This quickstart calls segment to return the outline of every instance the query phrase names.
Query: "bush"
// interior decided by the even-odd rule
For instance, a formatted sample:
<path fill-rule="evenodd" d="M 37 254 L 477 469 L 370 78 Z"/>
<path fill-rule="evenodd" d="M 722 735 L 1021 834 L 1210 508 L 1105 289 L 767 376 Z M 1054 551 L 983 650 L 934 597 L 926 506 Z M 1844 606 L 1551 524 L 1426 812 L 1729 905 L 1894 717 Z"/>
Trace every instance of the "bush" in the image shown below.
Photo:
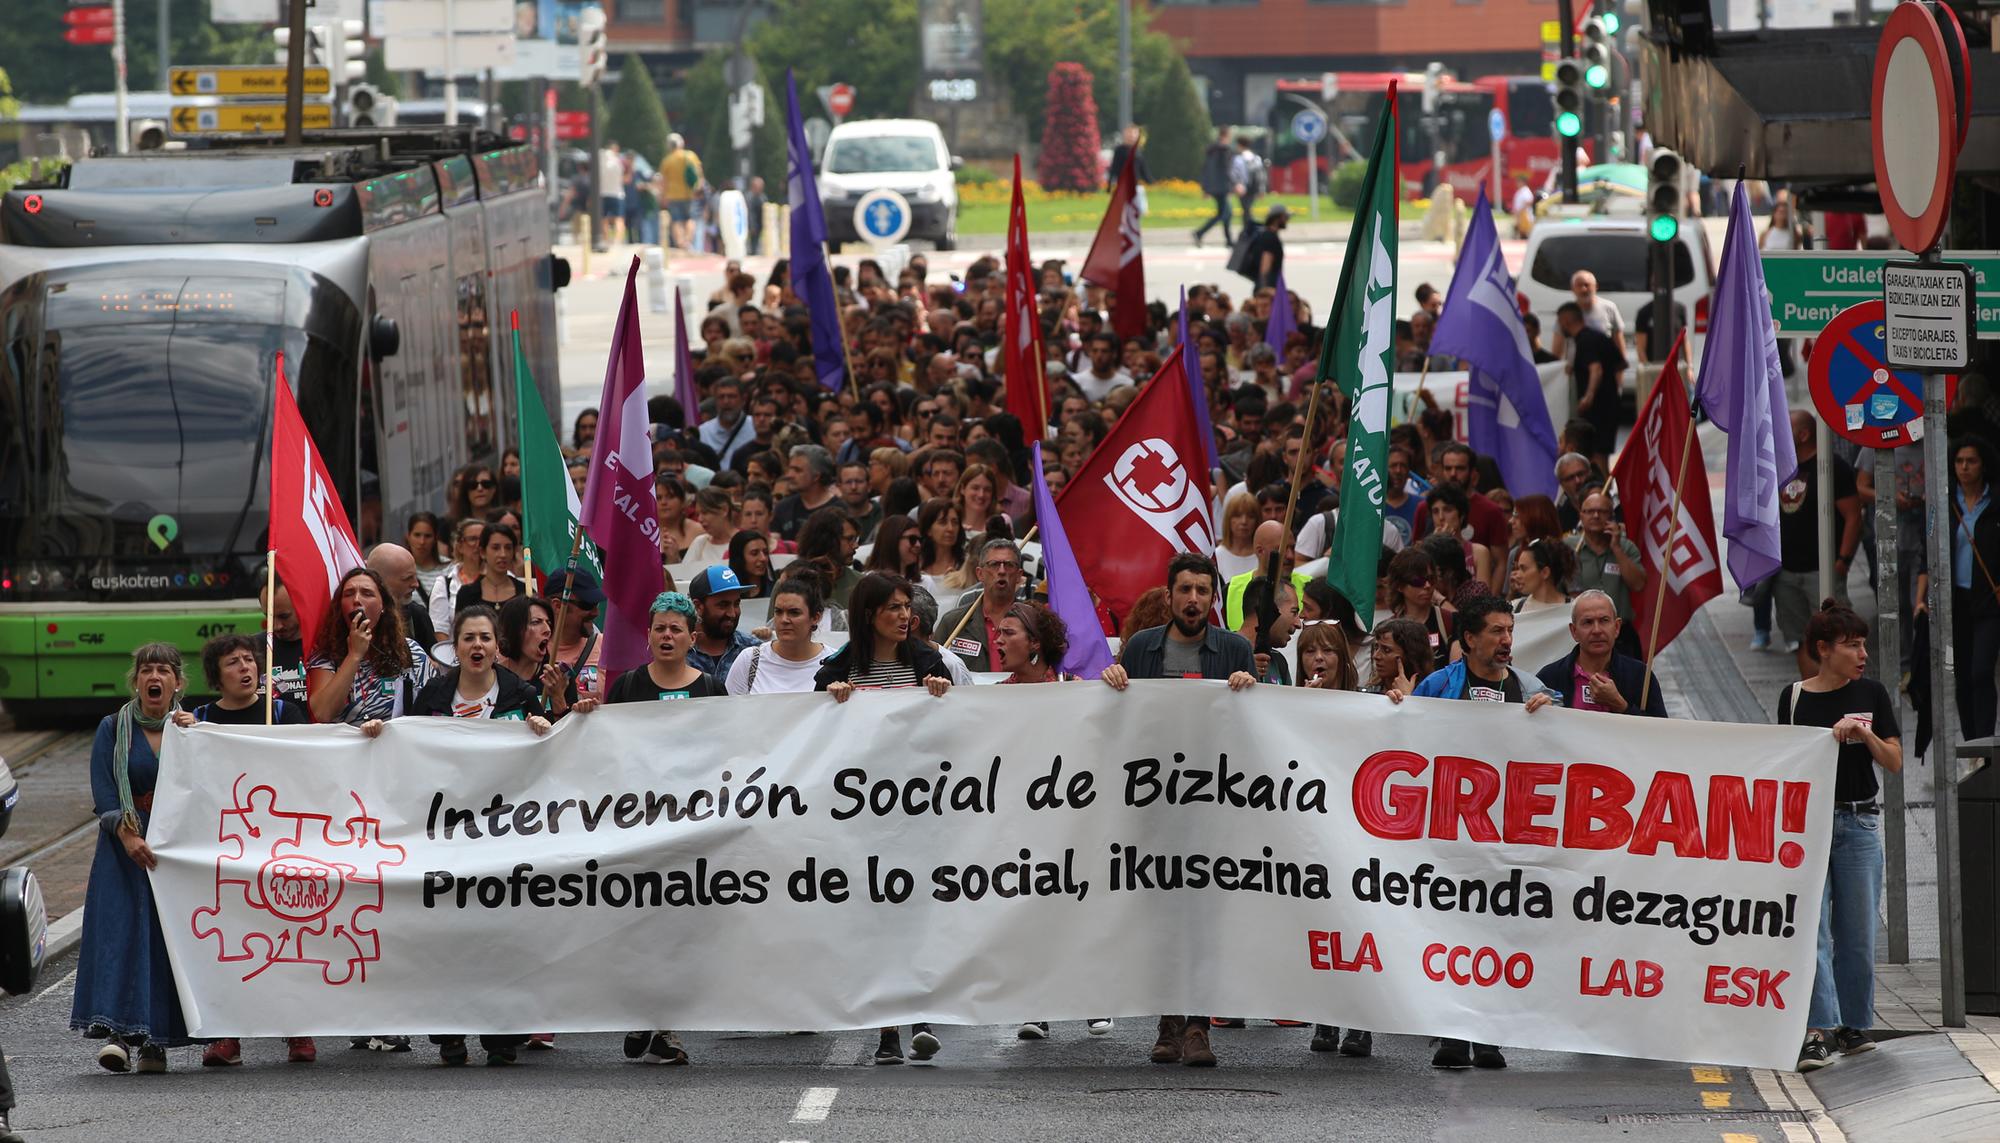
<path fill-rule="evenodd" d="M 996 184 L 1001 181 L 996 173 L 986 168 L 974 165 L 968 165 L 956 173 L 956 184 L 962 190 L 968 188 L 983 187 Z"/>
<path fill-rule="evenodd" d="M 610 101 L 604 139 L 618 141 L 627 153 L 643 157 L 649 165 L 657 164 L 666 152 L 669 127 L 663 105 L 640 57 L 634 54 L 626 56 L 619 80 Z"/>
<path fill-rule="evenodd" d="M 1098 155 L 1099 143 L 1097 105 L 1093 94 L 1091 73 L 1079 63 L 1063 62 L 1052 67 L 1048 79 L 1045 120 L 1037 166 L 1038 182 L 1047 190 L 1092 191 L 1099 189 Z"/>
<path fill-rule="evenodd" d="M 1355 158 L 1335 168 L 1329 180 L 1328 192 L 1336 206 L 1350 210 L 1357 209 L 1367 168 L 1367 161 Z"/>

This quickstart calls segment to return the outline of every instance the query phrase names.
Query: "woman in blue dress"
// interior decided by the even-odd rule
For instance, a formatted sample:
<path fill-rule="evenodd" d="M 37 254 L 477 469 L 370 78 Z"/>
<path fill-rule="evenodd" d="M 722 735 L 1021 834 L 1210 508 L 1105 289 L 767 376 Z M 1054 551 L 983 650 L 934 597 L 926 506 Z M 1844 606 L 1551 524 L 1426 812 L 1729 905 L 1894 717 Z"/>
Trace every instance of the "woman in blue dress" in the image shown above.
<path fill-rule="evenodd" d="M 190 1044 L 147 874 L 157 864 L 145 838 L 158 774 L 161 734 L 186 684 L 181 654 L 172 644 L 152 643 L 137 647 L 127 679 L 133 698 L 98 726 L 91 761 L 92 795 L 101 828 L 88 886 L 71 1021 L 71 1028 L 110 1038 L 96 1057 L 102 1067 L 121 1074 L 134 1066 L 141 1074 L 167 1071 L 166 1047 Z"/>

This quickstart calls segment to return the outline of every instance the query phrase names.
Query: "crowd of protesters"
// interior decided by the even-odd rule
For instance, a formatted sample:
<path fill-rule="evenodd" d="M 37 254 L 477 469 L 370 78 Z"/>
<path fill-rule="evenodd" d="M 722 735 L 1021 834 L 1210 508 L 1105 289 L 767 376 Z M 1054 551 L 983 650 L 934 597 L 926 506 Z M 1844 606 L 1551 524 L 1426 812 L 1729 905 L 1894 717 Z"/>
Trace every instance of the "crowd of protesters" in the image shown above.
<path fill-rule="evenodd" d="M 341 581 L 307 648 L 281 585 L 271 651 L 281 721 L 345 722 L 372 733 L 386 720 L 423 715 L 523 720 L 538 731 L 608 703 L 819 691 L 842 703 L 864 688 L 923 688 L 941 701 L 967 682 L 1062 682 L 1061 650 L 1074 636 L 1037 597 L 1029 443 L 1044 441 L 1048 485 L 1062 488 L 1170 354 L 1175 315 L 1154 302 L 1144 334 L 1121 338 L 1108 331 L 1104 291 L 1072 283 L 1061 263 L 1042 266 L 1039 281 L 1051 418 L 1034 426 L 1003 410 L 1001 274 L 993 258 L 974 262 L 960 281 L 934 282 L 921 254 L 892 278 L 869 258 L 835 272 L 855 381 L 832 392 L 818 382 L 803 310 L 780 263 L 763 284 L 733 263 L 699 326 L 698 411 L 664 395 L 650 400 L 661 561 L 670 581 L 651 609 L 648 663 L 615 677 L 599 667 L 601 586 L 584 571 L 537 578 L 521 553 L 519 457 L 460 469 L 440 513 L 422 512 Z M 1348 410 L 1332 385 L 1313 424 L 1305 416 L 1323 331 L 1298 299 L 1281 353 L 1262 340 L 1274 292 L 1188 291 L 1192 348 L 1216 437 L 1218 550 L 1178 555 L 1128 614 L 1100 616 L 1120 651 L 1102 681 L 1120 691 L 1133 679 L 1213 679 L 1235 690 L 1277 684 L 1379 695 L 1477 701 L 1664 717 L 1667 705 L 1634 636 L 1633 602 L 1651 573 L 1623 529 L 1606 470 L 1607 416 L 1564 425 L 1556 497 L 1509 494 L 1492 462 L 1454 438 L 1450 413 L 1426 407 L 1392 430 L 1371 630 L 1326 580 Z M 204 651 L 204 675 L 218 699 L 175 716 L 186 675 L 174 648 L 152 644 L 134 653 L 131 703 L 99 728 L 92 784 L 104 830 L 92 878 L 73 1024 L 107 1040 L 98 1058 L 110 1070 L 164 1071 L 167 1048 L 187 1041 L 146 883 L 145 822 L 165 720 L 254 721 L 263 643 L 225 635 Z M 1893 703 L 1859 675 L 1861 622 L 1838 603 L 1803 611 L 1787 600 L 1780 617 L 1801 624 L 1803 681 L 1783 696 L 1780 720 L 1830 725 L 1843 745 L 1829 914 L 1803 1067 L 1868 1046 L 1873 906 L 1881 875 L 1879 840 L 1869 849 L 1875 768 L 1901 765 Z M 1241 1025 L 1227 1016 L 1161 1016 L 1152 1060 L 1214 1067 L 1211 1028 Z M 1512 661 L 1516 616 L 1566 607 L 1574 647 L 1548 664 Z M 690 1061 L 673 1031 L 645 1028 L 626 1037 L 627 1057 L 664 1065 Z M 1432 1059 L 1439 1068 L 1506 1066 L 1498 1046 L 1442 1040 Z M 1975 555 L 1990 550 L 1982 467 L 1960 482 Z M 596 411 L 577 417 L 565 445 L 580 483 L 596 441 Z M 1371 1033 L 1316 1026 L 1310 1048 L 1368 1056 Z M 482 1037 L 488 1064 L 505 1065 L 549 1037 Z M 911 1026 L 908 1058 L 929 1059 L 944 1048 L 934 1029 Z M 1426 285 L 1399 339 L 1428 324 L 1441 298 Z M 881 1029 L 876 1063 L 905 1059 L 901 1028 Z M 433 1036 L 444 1064 L 468 1062 L 464 1036 Z M 204 1065 L 238 1064 L 240 1044 L 208 1045 Z M 1564 333 L 1581 345 L 1591 314 L 1567 313 Z M 407 1052 L 407 1037 L 372 1037 L 354 1046 Z M 311 1041 L 291 1040 L 291 1059 L 311 1060 Z M 1030 1020 L 1022 1037 L 1046 1037 L 1047 1024 Z M 1271 558 L 1296 571 L 1271 581 Z"/>

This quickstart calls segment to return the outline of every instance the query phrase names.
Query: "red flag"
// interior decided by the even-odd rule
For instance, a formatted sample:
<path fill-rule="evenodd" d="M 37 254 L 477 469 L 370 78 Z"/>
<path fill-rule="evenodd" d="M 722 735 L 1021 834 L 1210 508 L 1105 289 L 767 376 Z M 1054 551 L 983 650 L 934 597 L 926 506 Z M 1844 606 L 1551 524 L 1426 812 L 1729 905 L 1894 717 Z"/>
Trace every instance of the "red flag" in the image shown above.
<path fill-rule="evenodd" d="M 1649 574 L 1646 587 L 1633 596 L 1639 643 L 1651 655 L 1671 642 L 1700 606 L 1723 592 L 1723 584 L 1707 473 L 1690 415 L 1687 392 L 1676 367 L 1681 350 L 1679 338 L 1613 470 L 1627 533 L 1638 545 Z M 1675 479 L 1679 480 L 1678 521 L 1675 525 Z"/>
<path fill-rule="evenodd" d="M 342 576 L 364 563 L 348 517 L 300 413 L 284 373 L 282 352 L 276 361 L 271 479 L 269 500 L 270 540 L 277 575 L 289 592 L 297 613 L 306 654 L 311 655 L 316 634 Z"/>
<path fill-rule="evenodd" d="M 1005 261 L 1006 344 L 1003 358 L 1008 411 L 1020 419 L 1031 442 L 1044 439 L 1049 422 L 1048 397 L 1034 267 L 1030 259 L 1019 153 L 1014 156 L 1014 178 Z"/>
<path fill-rule="evenodd" d="M 1134 162 L 1128 161 L 1120 172 L 1111 199 L 1080 276 L 1088 282 L 1114 291 L 1111 319 L 1112 330 L 1122 339 L 1143 336 L 1147 328 L 1146 297 L 1140 235 L 1140 216 L 1135 187 Z"/>
<path fill-rule="evenodd" d="M 1177 551 L 1211 555 L 1215 545 L 1210 503 L 1212 494 L 1183 355 L 1175 353 L 1149 381 L 1107 437 L 1069 481 L 1056 505 L 1062 517 L 1076 524 L 1068 539 L 1090 589 L 1121 619 L 1144 590 L 1163 584 L 1166 564 Z"/>

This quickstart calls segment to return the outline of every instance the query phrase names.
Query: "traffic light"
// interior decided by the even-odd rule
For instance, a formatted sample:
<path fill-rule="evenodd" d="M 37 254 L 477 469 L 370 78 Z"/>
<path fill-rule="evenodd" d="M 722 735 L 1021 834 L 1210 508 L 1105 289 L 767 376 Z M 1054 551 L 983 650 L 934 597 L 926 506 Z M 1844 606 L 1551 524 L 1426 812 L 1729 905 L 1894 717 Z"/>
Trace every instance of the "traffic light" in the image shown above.
<path fill-rule="evenodd" d="M 578 16 L 577 28 L 580 59 L 580 84 L 586 87 L 595 86 L 603 79 L 608 61 L 608 50 L 605 12 L 600 6 L 585 7 Z"/>
<path fill-rule="evenodd" d="M 1563 138 L 1574 138 L 1581 134 L 1583 127 L 1584 87 L 1584 68 L 1582 63 L 1573 57 L 1559 61 L 1555 66 L 1554 79 L 1555 129 Z"/>
<path fill-rule="evenodd" d="M 329 26 L 328 48 L 331 85 L 337 88 L 366 76 L 366 23 L 358 19 L 343 19 L 335 26 Z"/>
<path fill-rule="evenodd" d="M 138 119 L 132 121 L 129 126 L 132 151 L 147 151 L 164 149 L 168 140 L 167 124 L 163 121 L 155 119 Z"/>
<path fill-rule="evenodd" d="M 394 98 L 384 95 L 378 87 L 365 81 L 350 85 L 345 104 L 345 119 L 348 126 L 362 128 L 395 126 L 398 103 Z"/>
<path fill-rule="evenodd" d="M 1676 152 L 1662 148 L 1652 150 L 1648 168 L 1647 206 L 1649 218 L 1649 235 L 1655 242 L 1666 243 L 1676 240 L 1680 227 L 1680 217 L 1687 204 L 1682 183 L 1684 162 Z"/>
<path fill-rule="evenodd" d="M 1611 84 L 1611 54 L 1607 30 L 1599 17 L 1587 23 L 1584 30 L 1584 43 L 1582 54 L 1584 84 L 1592 94 L 1603 95 Z"/>
<path fill-rule="evenodd" d="M 328 52 L 329 30 L 326 25 L 310 25 L 305 29 L 306 35 L 304 54 L 304 65 L 310 67 L 328 66 Z M 288 51 L 290 44 L 290 28 L 281 26 L 273 30 L 273 37 L 278 49 L 274 54 L 275 62 L 281 66 L 288 65 Z"/>

